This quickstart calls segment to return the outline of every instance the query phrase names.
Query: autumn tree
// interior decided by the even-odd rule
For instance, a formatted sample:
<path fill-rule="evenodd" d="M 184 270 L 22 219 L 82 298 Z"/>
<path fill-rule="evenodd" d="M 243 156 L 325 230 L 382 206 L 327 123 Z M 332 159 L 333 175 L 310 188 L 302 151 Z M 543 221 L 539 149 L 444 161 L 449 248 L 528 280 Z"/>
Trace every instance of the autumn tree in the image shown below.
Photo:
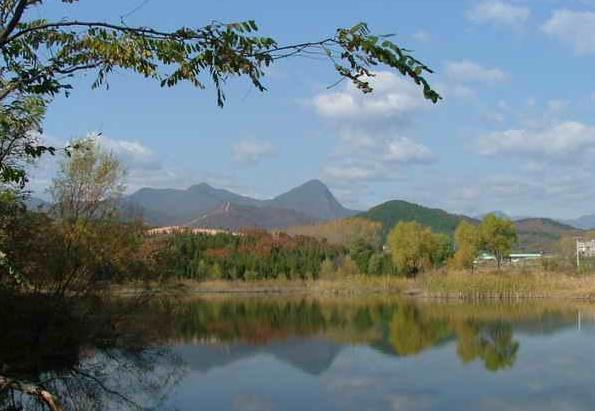
<path fill-rule="evenodd" d="M 116 155 L 102 147 L 97 137 L 85 138 L 74 142 L 79 148 L 60 162 L 58 174 L 51 184 L 50 191 L 53 202 L 54 213 L 59 219 L 76 221 L 81 220 L 97 220 L 115 217 L 118 209 L 118 203 L 124 191 L 125 168 Z"/>
<path fill-rule="evenodd" d="M 481 243 L 481 239 L 479 235 L 479 231 L 478 227 L 464 220 L 460 222 L 454 234 L 454 240 L 456 248 L 456 251 L 451 261 L 454 268 L 467 269 L 471 269 L 479 251 Z"/>
<path fill-rule="evenodd" d="M 493 214 L 489 214 L 483 220 L 479 228 L 481 248 L 493 254 L 496 259 L 499 269 L 503 260 L 512 250 L 517 241 L 517 233 L 516 228 L 513 222 L 505 218 L 501 218 Z"/>
<path fill-rule="evenodd" d="M 436 266 L 446 258 L 446 250 L 449 242 L 446 236 L 434 233 L 431 229 L 416 222 L 400 222 L 395 227 L 388 235 L 388 244 L 390 248 L 393 261 L 398 270 L 408 275 L 414 275 L 419 272 Z"/>

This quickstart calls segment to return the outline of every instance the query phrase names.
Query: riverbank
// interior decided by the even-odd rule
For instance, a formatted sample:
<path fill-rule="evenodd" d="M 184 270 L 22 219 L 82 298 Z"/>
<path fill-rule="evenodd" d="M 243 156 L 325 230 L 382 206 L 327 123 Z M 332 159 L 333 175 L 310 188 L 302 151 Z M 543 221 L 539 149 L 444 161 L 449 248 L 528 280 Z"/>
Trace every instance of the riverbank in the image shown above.
<path fill-rule="evenodd" d="M 421 275 L 414 279 L 388 276 L 354 276 L 331 279 L 307 280 L 266 280 L 244 281 L 182 281 L 163 284 L 145 284 L 141 287 L 130 285 L 118 287 L 114 291 L 119 294 L 135 293 L 141 289 L 159 293 L 202 294 L 297 294 L 320 295 L 356 295 L 382 293 L 436 299 L 490 299 L 545 298 L 587 300 L 595 300 L 595 276 L 583 276 L 535 271 L 502 271 L 474 273 L 455 271 L 438 271 Z"/>

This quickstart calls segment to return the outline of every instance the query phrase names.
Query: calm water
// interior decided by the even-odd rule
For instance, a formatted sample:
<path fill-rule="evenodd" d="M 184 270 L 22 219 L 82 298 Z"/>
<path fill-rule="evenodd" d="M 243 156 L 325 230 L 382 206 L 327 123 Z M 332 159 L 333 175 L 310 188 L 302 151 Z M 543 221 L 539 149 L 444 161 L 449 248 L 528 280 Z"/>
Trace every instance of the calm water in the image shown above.
<path fill-rule="evenodd" d="M 153 409 L 244 411 L 302 410 L 589 410 L 595 410 L 595 306 L 583 305 L 570 306 L 544 302 L 509 304 L 416 303 L 381 299 L 341 299 L 335 300 L 266 298 L 164 301 L 133 317 L 126 329 L 130 335 L 143 335 L 142 344 L 135 338 L 117 348 L 80 347 L 77 370 L 101 378 L 102 384 L 90 394 L 82 388 L 77 396 L 60 389 L 70 381 L 57 386 L 67 405 L 81 409 L 125 409 L 134 403 Z"/>

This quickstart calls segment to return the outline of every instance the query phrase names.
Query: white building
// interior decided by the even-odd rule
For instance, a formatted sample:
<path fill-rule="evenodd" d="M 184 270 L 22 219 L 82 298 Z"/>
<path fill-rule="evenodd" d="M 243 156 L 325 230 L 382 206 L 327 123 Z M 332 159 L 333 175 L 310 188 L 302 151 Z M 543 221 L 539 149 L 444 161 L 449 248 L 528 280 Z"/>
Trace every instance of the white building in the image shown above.
<path fill-rule="evenodd" d="M 581 256 L 588 257 L 595 257 L 595 240 L 593 240 L 585 241 L 581 239 L 577 239 L 577 254 Z"/>

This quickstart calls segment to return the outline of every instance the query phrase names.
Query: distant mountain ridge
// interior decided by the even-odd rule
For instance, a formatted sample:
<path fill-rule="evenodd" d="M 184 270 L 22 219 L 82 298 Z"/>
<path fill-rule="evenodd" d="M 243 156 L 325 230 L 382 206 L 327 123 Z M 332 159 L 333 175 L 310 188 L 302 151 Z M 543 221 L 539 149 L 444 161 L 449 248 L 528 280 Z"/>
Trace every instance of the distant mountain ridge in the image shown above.
<path fill-rule="evenodd" d="M 560 220 L 560 222 L 569 225 L 578 229 L 591 230 L 595 229 L 595 214 L 587 214 L 589 215 L 584 215 L 576 219 L 566 220 Z"/>
<path fill-rule="evenodd" d="M 187 225 L 198 226 L 202 224 L 216 228 L 235 228 L 247 223 L 250 227 L 267 228 L 283 228 L 294 225 L 341 218 L 353 215 L 358 212 L 343 207 L 333 195 L 325 184 L 318 180 L 311 180 L 272 199 L 262 200 L 240 195 L 224 189 L 215 188 L 205 183 L 194 185 L 185 190 L 143 188 L 125 198 L 125 202 L 131 207 L 141 210 L 146 222 L 153 225 Z M 220 208 L 227 204 L 227 212 Z"/>

